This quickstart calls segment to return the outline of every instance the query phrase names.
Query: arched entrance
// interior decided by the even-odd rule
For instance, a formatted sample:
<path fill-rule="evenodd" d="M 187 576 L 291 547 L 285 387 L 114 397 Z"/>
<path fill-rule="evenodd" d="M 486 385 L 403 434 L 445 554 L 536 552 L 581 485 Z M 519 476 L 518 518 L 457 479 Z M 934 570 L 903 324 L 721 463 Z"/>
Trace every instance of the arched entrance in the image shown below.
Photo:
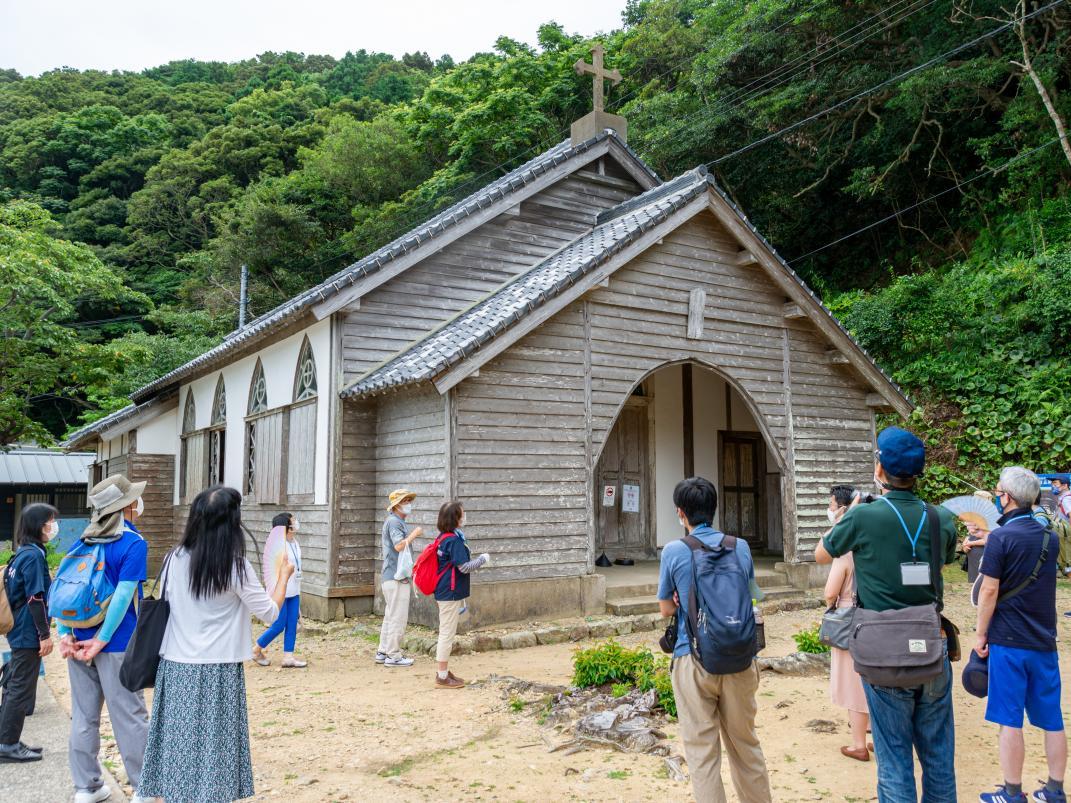
<path fill-rule="evenodd" d="M 661 366 L 638 383 L 621 407 L 597 454 L 593 482 L 595 533 L 594 555 L 604 554 L 611 560 L 625 559 L 640 560 L 655 558 L 660 548 L 681 535 L 672 499 L 673 488 L 683 477 L 704 476 L 716 485 L 719 500 L 716 527 L 746 540 L 757 555 L 782 556 L 784 549 L 782 510 L 783 456 L 773 445 L 761 416 L 733 381 L 712 368 L 691 361 Z"/>

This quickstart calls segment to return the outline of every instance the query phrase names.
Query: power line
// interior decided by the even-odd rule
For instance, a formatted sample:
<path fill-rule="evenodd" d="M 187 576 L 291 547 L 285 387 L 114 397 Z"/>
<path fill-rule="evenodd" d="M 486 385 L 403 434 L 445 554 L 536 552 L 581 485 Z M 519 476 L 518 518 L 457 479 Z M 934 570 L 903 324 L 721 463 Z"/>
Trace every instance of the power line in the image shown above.
<path fill-rule="evenodd" d="M 925 62 L 915 66 L 868 89 L 858 93 L 831 106 L 750 143 L 708 163 L 707 167 L 711 167 L 729 159 L 736 157 L 802 126 L 821 118 L 830 113 L 909 76 L 927 69 L 957 54 L 1010 29 L 1021 20 L 1014 20 L 1003 24 L 994 29 Z M 1067 0 L 1053 0 L 1055 1 L 1024 16 L 1020 19 L 1024 21 L 1064 4 Z"/>
<path fill-rule="evenodd" d="M 1044 150 L 1061 141 L 1063 137 L 1058 136 L 1043 144 L 1017 155 L 998 167 L 986 168 L 971 178 L 958 183 L 915 203 L 897 210 L 886 216 L 838 238 L 806 253 L 789 260 L 789 264 L 793 264 L 887 222 L 945 195 L 975 182 L 983 178 L 994 176 L 1008 169 L 1013 165 L 1030 157 Z"/>

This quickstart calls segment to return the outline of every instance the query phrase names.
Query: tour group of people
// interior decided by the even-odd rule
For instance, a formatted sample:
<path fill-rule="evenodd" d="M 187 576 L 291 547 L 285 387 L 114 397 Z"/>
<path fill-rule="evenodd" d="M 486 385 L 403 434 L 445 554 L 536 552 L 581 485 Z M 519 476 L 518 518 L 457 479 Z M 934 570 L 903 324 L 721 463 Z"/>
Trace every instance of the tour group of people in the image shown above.
<path fill-rule="evenodd" d="M 150 715 L 142 693 L 123 684 L 124 657 L 135 635 L 147 571 L 147 545 L 138 528 L 145 485 L 114 474 L 90 490 L 91 522 L 52 580 L 45 545 L 58 532 L 56 508 L 37 502 L 22 510 L 3 582 L 15 625 L 7 635 L 12 655 L 1 676 L 0 762 L 39 761 L 43 749 L 22 743 L 23 720 L 33 711 L 40 663 L 55 647 L 67 661 L 73 703 L 68 757 L 77 803 L 93 803 L 111 796 L 99 761 L 101 712 L 105 702 L 128 779 L 137 792 L 132 800 L 231 801 L 254 795 L 243 663 L 271 664 L 267 648 L 282 633 L 284 669 L 307 666 L 294 653 L 300 618 L 301 555 L 296 517 L 286 512 L 273 519 L 273 531 L 284 539 L 278 561 L 258 572 L 247 558 L 240 492 L 217 484 L 193 498 L 181 541 L 163 560 L 154 593 L 169 603 Z M 922 769 L 922 803 L 957 801 L 951 662 L 959 657 L 959 628 L 943 616 L 942 568 L 958 555 L 954 514 L 920 499 L 914 488 L 925 467 L 925 446 L 915 434 L 892 426 L 878 434 L 874 478 L 880 492 L 872 497 L 844 484 L 831 488 L 828 512 L 831 528 L 815 549 L 816 563 L 831 566 L 824 593 L 831 612 L 851 617 L 854 643 L 831 649 L 831 701 L 848 712 L 852 742 L 840 750 L 849 760 L 876 761 L 878 803 L 916 802 L 915 755 Z M 1071 487 L 1054 481 L 1055 514 L 1040 508 L 1040 479 L 1025 467 L 1004 468 L 990 496 L 1002 516 L 992 532 L 972 530 L 973 546 L 984 550 L 973 592 L 978 617 L 961 681 L 970 693 L 987 698 L 985 718 L 1000 727 L 998 752 L 1003 781 L 994 792 L 980 793 L 981 803 L 1063 803 L 1067 756 L 1056 640 L 1056 579 L 1063 566 L 1058 531 L 1071 515 Z M 774 798 L 755 724 L 759 679 L 754 604 L 760 596 L 748 543 L 715 529 L 718 501 L 715 486 L 695 476 L 678 483 L 672 498 L 685 536 L 662 549 L 658 594 L 660 609 L 673 623 L 662 644 L 672 655 L 671 678 L 678 711 L 679 731 L 696 801 L 715 803 L 727 800 L 720 770 L 723 742 L 737 796 L 742 803 L 771 803 Z M 448 501 L 438 510 L 436 538 L 418 558 L 411 548 L 424 529 L 408 525 L 417 494 L 404 488 L 389 493 L 381 534 L 383 618 L 375 662 L 391 669 L 415 665 L 401 649 L 414 585 L 435 598 L 439 619 L 434 688 L 459 689 L 466 683 L 449 671 L 449 655 L 470 594 L 470 575 L 491 562 L 488 554 L 471 557 L 462 502 Z M 72 593 L 66 575 L 79 573 L 111 594 L 95 617 L 72 609 L 54 610 L 50 585 Z M 1027 798 L 1023 785 L 1024 715 L 1043 732 L 1049 778 Z M 253 642 L 253 615 L 269 627 Z"/>

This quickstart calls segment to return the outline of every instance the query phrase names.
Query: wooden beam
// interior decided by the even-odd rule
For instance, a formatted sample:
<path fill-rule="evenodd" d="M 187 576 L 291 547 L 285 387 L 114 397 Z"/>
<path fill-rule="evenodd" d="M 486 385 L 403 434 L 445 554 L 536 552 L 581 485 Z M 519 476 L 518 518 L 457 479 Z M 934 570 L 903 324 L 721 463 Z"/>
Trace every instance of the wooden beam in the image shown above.
<path fill-rule="evenodd" d="M 693 365 L 685 362 L 682 366 L 682 424 L 684 467 L 684 477 L 689 478 L 695 476 L 694 441 L 694 409 L 693 386 Z"/>
<path fill-rule="evenodd" d="M 783 305 L 783 317 L 786 319 L 802 319 L 807 317 L 807 315 L 801 307 L 800 305 L 794 302 L 788 302 Z"/>
<path fill-rule="evenodd" d="M 389 261 L 378 270 L 312 306 L 314 317 L 319 321 L 335 312 L 351 305 L 354 301 L 475 229 L 502 214 L 526 199 L 555 183 L 576 169 L 578 165 L 587 165 L 604 155 L 610 148 L 612 140 L 608 139 L 579 155 L 549 170 L 526 185 L 522 190 L 508 194 L 485 208 L 467 216 L 438 234 L 432 235 L 422 244 L 407 253 Z"/>
<path fill-rule="evenodd" d="M 687 337 L 690 339 L 702 339 L 704 330 L 705 318 L 706 292 L 702 289 L 696 288 L 691 291 L 689 298 L 689 305 L 687 327 Z"/>
<path fill-rule="evenodd" d="M 742 246 L 756 255 L 767 274 L 786 296 L 800 308 L 830 343 L 838 344 L 850 358 L 851 362 L 872 387 L 887 386 L 897 397 L 894 407 L 904 417 L 909 416 L 913 408 L 910 402 L 901 396 L 889 380 L 811 294 L 721 195 L 712 188 L 707 194 L 711 210 Z"/>
<path fill-rule="evenodd" d="M 538 326 L 556 314 L 585 293 L 596 287 L 621 267 L 649 248 L 668 231 L 674 231 L 709 205 L 705 195 L 700 195 L 661 224 L 651 229 L 630 245 L 612 257 L 609 261 L 577 281 L 573 286 L 522 319 L 508 330 L 481 347 L 471 355 L 437 376 L 433 381 L 440 394 L 456 385 Z"/>
<path fill-rule="evenodd" d="M 825 357 L 828 363 L 832 365 L 849 365 L 851 361 L 844 353 L 837 349 L 833 348 L 834 349 L 828 349 L 825 353 Z"/>
<path fill-rule="evenodd" d="M 759 264 L 759 259 L 749 250 L 746 249 L 739 251 L 736 257 L 736 264 L 740 266 L 750 266 Z"/>
<path fill-rule="evenodd" d="M 878 410 L 887 411 L 894 409 L 893 405 L 880 393 L 876 392 L 871 392 L 866 395 L 866 405 L 871 408 Z"/>

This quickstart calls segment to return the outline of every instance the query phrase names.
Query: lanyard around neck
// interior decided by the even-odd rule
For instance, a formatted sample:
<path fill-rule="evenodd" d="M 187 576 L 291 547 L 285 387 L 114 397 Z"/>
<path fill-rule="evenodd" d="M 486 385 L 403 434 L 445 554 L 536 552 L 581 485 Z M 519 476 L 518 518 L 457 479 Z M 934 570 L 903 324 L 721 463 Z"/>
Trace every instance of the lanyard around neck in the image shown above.
<path fill-rule="evenodd" d="M 887 497 L 881 496 L 880 499 L 889 505 L 899 520 L 912 548 L 912 554 L 913 560 L 917 560 L 917 544 L 926 521 L 928 512 L 925 503 L 923 503 L 923 512 L 917 529 L 913 537 L 902 515 Z"/>

